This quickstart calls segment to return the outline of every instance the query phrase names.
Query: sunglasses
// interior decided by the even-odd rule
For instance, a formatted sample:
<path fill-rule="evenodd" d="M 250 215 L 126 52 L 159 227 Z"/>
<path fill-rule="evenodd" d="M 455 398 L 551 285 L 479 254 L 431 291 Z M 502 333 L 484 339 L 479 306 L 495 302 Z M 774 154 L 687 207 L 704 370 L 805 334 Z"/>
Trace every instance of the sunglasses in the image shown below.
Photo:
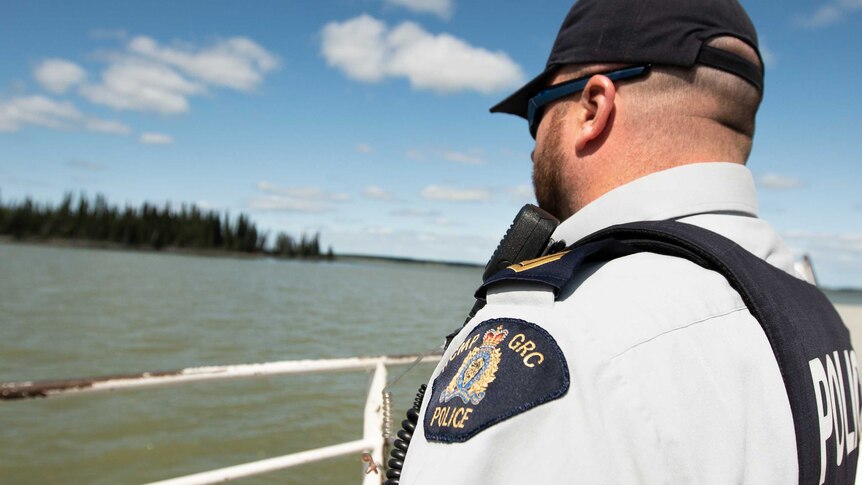
<path fill-rule="evenodd" d="M 548 88 L 540 92 L 528 101 L 528 118 L 529 128 L 531 136 L 535 139 L 538 128 L 542 118 L 545 106 L 552 102 L 562 98 L 579 92 L 583 90 L 592 76 L 597 75 L 603 75 L 614 81 L 629 79 L 645 75 L 649 72 L 651 65 L 647 64 L 642 66 L 630 67 L 604 73 L 596 73 L 548 87 Z"/>

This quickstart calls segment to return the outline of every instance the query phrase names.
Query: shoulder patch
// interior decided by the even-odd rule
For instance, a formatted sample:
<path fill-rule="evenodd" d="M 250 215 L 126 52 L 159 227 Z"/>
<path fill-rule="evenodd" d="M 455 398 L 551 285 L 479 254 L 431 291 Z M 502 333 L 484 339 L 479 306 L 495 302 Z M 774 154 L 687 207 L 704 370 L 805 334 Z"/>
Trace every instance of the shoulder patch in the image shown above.
<path fill-rule="evenodd" d="M 612 239 L 608 239 L 590 243 L 524 262 L 511 265 L 488 278 L 476 292 L 474 297 L 484 300 L 489 286 L 505 281 L 538 282 L 552 287 L 556 296 L 573 277 L 580 266 L 588 262 L 607 260 L 633 253 L 632 249 Z"/>
<path fill-rule="evenodd" d="M 476 326 L 451 356 L 443 370 L 433 382 L 432 393 L 426 409 L 423 423 L 426 440 L 440 442 L 464 442 L 491 426 L 530 409 L 563 396 L 568 391 L 570 379 L 566 360 L 554 338 L 538 325 L 518 319 L 500 318 L 485 321 Z"/>

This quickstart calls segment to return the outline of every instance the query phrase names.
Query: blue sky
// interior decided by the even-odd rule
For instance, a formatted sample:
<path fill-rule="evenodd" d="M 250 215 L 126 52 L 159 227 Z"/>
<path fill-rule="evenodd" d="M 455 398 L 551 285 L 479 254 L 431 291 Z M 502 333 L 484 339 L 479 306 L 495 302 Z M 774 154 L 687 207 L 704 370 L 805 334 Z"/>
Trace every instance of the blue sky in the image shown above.
<path fill-rule="evenodd" d="M 324 243 L 343 251 L 484 263 L 521 204 L 533 201 L 530 182 L 532 141 L 522 119 L 487 113 L 490 106 L 542 69 L 560 22 L 572 4 L 568 1 L 415 0 L 225 1 L 193 2 L 158 1 L 12 2 L 0 1 L 0 193 L 5 201 L 29 196 L 54 203 L 67 191 L 105 194 L 113 203 L 193 202 L 209 208 L 249 213 L 260 227 L 272 231 L 320 231 Z M 758 180 L 761 215 L 771 221 L 795 251 L 812 253 L 821 281 L 830 286 L 862 286 L 862 169 L 859 164 L 862 133 L 859 50 L 862 46 L 862 0 L 796 0 L 743 2 L 758 29 L 767 66 L 766 95 L 759 117 L 755 147 L 749 165 Z"/>

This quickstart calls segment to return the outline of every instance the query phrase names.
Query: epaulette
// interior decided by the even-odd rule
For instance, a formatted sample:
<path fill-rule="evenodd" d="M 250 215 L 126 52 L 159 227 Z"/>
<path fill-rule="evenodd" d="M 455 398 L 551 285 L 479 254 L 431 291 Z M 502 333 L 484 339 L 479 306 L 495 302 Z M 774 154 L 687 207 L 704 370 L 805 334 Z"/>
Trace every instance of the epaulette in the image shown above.
<path fill-rule="evenodd" d="M 558 252 L 511 265 L 488 278 L 475 293 L 476 299 L 485 299 L 489 286 L 504 282 L 529 282 L 540 283 L 551 287 L 557 297 L 559 293 L 575 275 L 579 267 L 589 262 L 608 260 L 633 253 L 632 248 L 613 239 L 606 239 L 574 247 L 569 247 Z"/>

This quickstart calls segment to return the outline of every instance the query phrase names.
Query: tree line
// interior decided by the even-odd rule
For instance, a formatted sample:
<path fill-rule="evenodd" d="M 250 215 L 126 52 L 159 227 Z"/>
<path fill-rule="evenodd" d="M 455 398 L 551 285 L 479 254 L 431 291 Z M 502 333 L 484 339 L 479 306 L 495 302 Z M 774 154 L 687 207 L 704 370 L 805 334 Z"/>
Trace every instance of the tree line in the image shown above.
<path fill-rule="evenodd" d="M 310 236 L 303 234 L 298 238 L 283 232 L 276 234 L 273 245 L 268 245 L 268 232 L 259 230 L 246 214 L 233 218 L 226 212 L 222 214 L 212 210 L 202 210 L 194 204 L 182 204 L 177 210 L 168 203 L 161 207 L 145 202 L 138 208 L 127 205 L 123 208 L 109 204 L 104 195 L 97 195 L 92 200 L 83 194 L 76 197 L 67 192 L 58 206 L 37 203 L 28 197 L 17 203 L 5 203 L 0 199 L 0 235 L 9 236 L 17 240 L 76 240 L 109 243 L 127 247 L 160 250 L 168 248 L 180 248 L 194 250 L 213 250 L 267 255 L 290 258 L 333 258 L 332 247 L 325 253 L 321 251 L 318 232 Z"/>

